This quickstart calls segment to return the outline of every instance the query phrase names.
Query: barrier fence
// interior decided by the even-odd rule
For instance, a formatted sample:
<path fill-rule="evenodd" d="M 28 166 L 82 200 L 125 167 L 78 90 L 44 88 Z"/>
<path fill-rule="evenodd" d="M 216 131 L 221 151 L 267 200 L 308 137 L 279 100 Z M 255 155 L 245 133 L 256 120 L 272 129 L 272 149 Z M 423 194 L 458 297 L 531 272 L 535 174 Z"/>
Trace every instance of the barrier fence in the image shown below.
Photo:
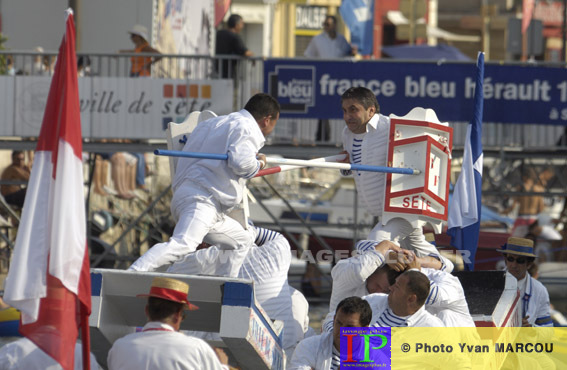
<path fill-rule="evenodd" d="M 218 56 L 160 55 L 161 59 L 153 64 L 151 77 L 142 78 L 130 77 L 130 58 L 140 54 L 78 54 L 78 60 L 85 68 L 80 73 L 79 82 L 83 136 L 89 140 L 108 139 L 130 139 L 163 140 L 165 127 L 168 121 L 180 121 L 193 110 L 209 109 L 221 114 L 241 109 L 250 96 L 265 89 L 266 84 L 264 66 L 267 61 L 260 58 L 234 58 Z M 0 51 L 0 136 L 11 137 L 35 137 L 39 132 L 52 71 L 56 58 L 56 53 Z M 566 148 L 565 126 L 546 124 L 509 124 L 485 122 L 483 130 L 483 143 L 485 147 L 500 148 L 510 147 L 547 149 L 558 147 Z M 341 118 L 329 118 L 328 139 L 325 135 L 315 136 L 321 122 L 316 118 L 292 118 L 288 116 L 280 119 L 273 134 L 268 140 L 268 144 L 292 144 L 299 145 L 322 144 L 341 146 L 341 134 L 345 124 Z M 450 122 L 454 129 L 454 147 L 463 147 L 467 122 Z M 335 117 L 341 117 L 341 106 L 324 106 Z M 443 120 L 443 112 L 438 112 L 439 118 Z M 316 62 L 304 60 L 307 65 Z M 402 116 L 408 112 L 398 112 Z"/>

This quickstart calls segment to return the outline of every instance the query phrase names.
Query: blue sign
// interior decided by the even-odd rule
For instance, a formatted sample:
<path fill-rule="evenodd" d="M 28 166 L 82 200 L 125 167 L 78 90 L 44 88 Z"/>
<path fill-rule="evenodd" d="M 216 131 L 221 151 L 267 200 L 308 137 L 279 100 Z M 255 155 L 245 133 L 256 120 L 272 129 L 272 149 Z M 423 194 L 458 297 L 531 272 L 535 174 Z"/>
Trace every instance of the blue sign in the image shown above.
<path fill-rule="evenodd" d="M 333 61 L 269 59 L 264 64 L 265 82 L 264 90 L 277 98 L 282 105 L 282 117 L 330 119 L 328 118 L 343 118 L 340 97 L 351 86 L 365 86 L 374 92 L 379 102 L 382 114 L 404 116 L 414 107 L 432 108 L 442 122 L 468 122 L 472 117 L 476 67 L 474 63 L 452 63 L 365 61 Z M 492 64 L 486 64 L 484 83 L 484 122 L 567 125 L 567 69 L 556 67 L 515 66 Z"/>

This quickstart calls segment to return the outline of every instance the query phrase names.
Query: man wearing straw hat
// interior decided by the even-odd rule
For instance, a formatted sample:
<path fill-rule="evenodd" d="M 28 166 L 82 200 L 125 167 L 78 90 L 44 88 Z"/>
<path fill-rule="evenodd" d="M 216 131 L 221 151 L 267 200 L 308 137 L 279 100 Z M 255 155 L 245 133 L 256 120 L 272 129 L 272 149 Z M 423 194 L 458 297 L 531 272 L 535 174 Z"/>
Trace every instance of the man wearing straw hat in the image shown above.
<path fill-rule="evenodd" d="M 522 327 L 554 326 L 550 315 L 550 304 L 549 295 L 546 288 L 538 281 L 529 275 L 528 270 L 534 262 L 537 256 L 533 252 L 533 241 L 525 238 L 510 237 L 505 245 L 498 251 L 504 254 L 507 271 L 515 277 L 518 281 L 518 288 L 520 292 L 522 315 Z"/>
<path fill-rule="evenodd" d="M 148 297 L 148 301 L 145 311 L 149 321 L 143 328 L 141 332 L 130 334 L 116 341 L 109 352 L 108 357 L 108 363 L 109 369 L 133 370 L 148 369 L 224 369 L 212 348 L 204 341 L 178 332 L 182 321 L 185 317 L 184 310 L 195 310 L 199 308 L 188 301 L 189 285 L 179 280 L 162 277 L 154 277 L 149 294 L 138 295 L 138 297 Z"/>

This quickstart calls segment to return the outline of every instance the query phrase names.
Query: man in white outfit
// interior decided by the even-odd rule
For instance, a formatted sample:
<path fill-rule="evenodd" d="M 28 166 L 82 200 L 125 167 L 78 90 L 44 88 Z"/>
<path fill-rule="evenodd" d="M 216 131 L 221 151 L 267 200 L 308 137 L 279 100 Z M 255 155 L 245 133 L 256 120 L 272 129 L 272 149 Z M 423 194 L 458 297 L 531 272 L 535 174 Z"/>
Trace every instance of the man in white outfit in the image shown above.
<path fill-rule="evenodd" d="M 332 320 L 335 310 L 336 304 L 348 296 L 357 296 L 362 297 L 369 294 L 378 293 L 389 293 L 391 285 L 395 284 L 395 279 L 406 269 L 423 267 L 422 271 L 426 271 L 426 275 L 435 277 L 432 283 L 431 292 L 428 298 L 426 307 L 432 306 L 436 307 L 432 313 L 437 313 L 444 309 L 456 310 L 455 315 L 460 316 L 461 313 L 469 318 L 465 326 L 475 325 L 468 313 L 468 306 L 464 297 L 464 292 L 457 278 L 441 270 L 444 266 L 439 260 L 428 258 L 418 257 L 410 251 L 401 249 L 389 240 L 380 242 L 369 240 L 361 240 L 356 245 L 356 255 L 338 262 L 332 270 L 333 284 L 329 312 L 323 323 L 323 330 L 332 331 Z M 452 317 L 453 313 L 447 316 Z"/>
<path fill-rule="evenodd" d="M 372 317 L 371 326 L 384 327 L 443 327 L 445 326 L 441 320 L 425 310 L 425 303 L 430 291 L 430 281 L 422 272 L 411 269 L 405 272 L 397 278 L 388 295 L 380 293 L 372 294 L 362 298 L 368 301 L 372 309 Z"/>
<path fill-rule="evenodd" d="M 351 87 L 341 96 L 343 115 L 346 125 L 343 131 L 343 146 L 346 157 L 342 162 L 348 163 L 379 166 L 387 166 L 387 156 L 389 143 L 390 125 L 390 119 L 380 114 L 380 108 L 374 93 L 369 89 L 362 87 Z M 394 218 L 384 225 L 379 221 L 369 234 L 367 239 L 379 241 L 388 240 L 395 242 L 405 249 L 413 250 L 418 257 L 434 258 L 442 262 L 446 271 L 450 272 L 454 269 L 452 262 L 441 255 L 433 245 L 426 241 L 422 229 L 413 227 L 407 220 L 400 218 Z M 386 173 L 362 171 L 342 171 L 343 176 L 352 174 L 355 180 L 357 191 L 370 214 L 376 217 L 381 217 L 383 212 L 386 181 Z"/>
<path fill-rule="evenodd" d="M 518 281 L 518 288 L 520 291 L 520 301 L 522 312 L 522 327 L 552 327 L 553 323 L 550 314 L 550 304 L 549 295 L 545 286 L 528 274 L 528 270 L 535 261 L 536 256 L 533 252 L 533 241 L 529 239 L 510 237 L 504 247 L 498 251 L 504 254 L 507 271 L 515 277 Z"/>
<path fill-rule="evenodd" d="M 290 363 L 287 368 L 289 370 L 338 370 L 340 363 L 340 327 L 365 327 L 369 325 L 372 316 L 372 312 L 367 302 L 358 297 L 350 297 L 341 301 L 337 307 L 337 312 L 334 318 L 334 328 L 333 332 L 324 332 L 320 335 L 309 337 L 300 342 L 297 346 Z"/>
<path fill-rule="evenodd" d="M 260 93 L 253 96 L 247 103 L 243 110 L 224 116 L 216 117 L 198 124 L 189 137 L 182 151 L 228 154 L 228 161 L 190 158 L 179 158 L 174 179 L 172 184 L 173 194 L 171 209 L 176 225 L 172 236 L 168 242 L 156 244 L 130 266 L 130 270 L 143 271 L 153 271 L 160 267 L 180 260 L 189 253 L 194 252 L 207 234 L 209 243 L 214 243 L 224 240 L 223 244 L 241 252 L 241 256 L 235 255 L 233 259 L 225 263 L 223 276 L 235 276 L 245 255 L 244 250 L 252 244 L 251 235 L 235 220 L 225 215 L 242 200 L 245 181 L 253 177 L 265 164 L 265 156 L 257 153 L 265 142 L 264 137 L 272 133 L 279 117 L 279 103 L 272 96 Z"/>
<path fill-rule="evenodd" d="M 199 309 L 188 301 L 189 285 L 179 280 L 161 277 L 153 278 L 150 294 L 138 296 L 149 296 L 146 311 L 149 322 L 143 327 L 142 332 L 133 333 L 117 340 L 113 345 L 108 354 L 108 366 L 110 370 L 117 369 L 123 370 L 178 369 L 227 369 L 221 363 L 210 346 L 201 339 L 191 337 L 178 332 L 182 321 L 185 317 L 184 310 L 192 310 Z"/>
<path fill-rule="evenodd" d="M 276 231 L 257 227 L 249 227 L 250 232 L 254 234 L 254 243 L 248 248 L 243 262 L 236 276 L 240 278 L 253 280 L 255 297 L 258 302 L 272 320 L 280 320 L 284 322 L 283 345 L 286 355 L 290 356 L 297 343 L 302 340 L 307 329 L 308 319 L 308 305 L 304 298 L 296 297 L 297 307 L 293 304 L 292 295 L 294 291 L 288 284 L 288 273 L 291 262 L 291 249 L 289 243 L 285 237 Z M 174 264 L 169 268 L 167 272 L 193 275 L 198 274 L 224 276 L 223 266 L 226 261 L 232 259 L 235 252 L 228 246 L 217 244 L 188 255 L 181 261 Z M 296 291 L 295 295 L 302 293 Z"/>

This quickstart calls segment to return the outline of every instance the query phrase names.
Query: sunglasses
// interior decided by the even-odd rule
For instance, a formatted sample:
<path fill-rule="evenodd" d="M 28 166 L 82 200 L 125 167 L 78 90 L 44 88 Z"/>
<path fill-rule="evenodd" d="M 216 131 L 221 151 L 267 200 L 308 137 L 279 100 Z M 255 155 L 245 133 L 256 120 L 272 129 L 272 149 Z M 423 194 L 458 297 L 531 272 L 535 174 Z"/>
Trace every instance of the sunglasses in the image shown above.
<path fill-rule="evenodd" d="M 515 262 L 518 264 L 524 264 L 527 262 L 527 258 L 526 257 L 522 257 L 516 258 L 509 256 L 508 257 L 507 255 L 506 260 L 511 263 Z"/>

